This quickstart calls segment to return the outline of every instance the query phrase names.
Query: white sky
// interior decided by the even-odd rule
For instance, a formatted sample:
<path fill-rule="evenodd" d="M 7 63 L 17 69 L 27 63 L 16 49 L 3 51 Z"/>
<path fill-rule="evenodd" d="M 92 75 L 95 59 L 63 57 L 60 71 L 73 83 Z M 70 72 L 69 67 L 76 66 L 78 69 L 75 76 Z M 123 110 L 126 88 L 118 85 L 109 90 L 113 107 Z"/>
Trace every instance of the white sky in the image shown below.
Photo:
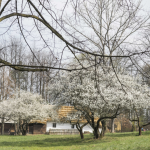
<path fill-rule="evenodd" d="M 143 0 L 142 4 L 144 8 L 145 9 L 149 11 L 150 11 L 150 0 Z"/>
<path fill-rule="evenodd" d="M 55 6 L 59 9 L 62 8 L 65 4 L 66 0 L 51 0 L 51 3 L 55 5 L 57 5 Z M 150 0 L 143 0 L 142 3 L 143 9 L 145 9 L 150 12 Z M 14 35 L 14 31 L 12 31 L 8 33 L 12 36 L 17 36 L 19 37 L 19 33 L 18 36 L 17 33 L 16 35 L 17 31 L 16 30 Z M 2 21 L 0 24 L 0 33 L 1 34 L 3 30 L 3 28 L 1 28 L 1 27 L 5 27 L 5 25 L 3 25 Z M 66 9 L 68 14 L 69 13 L 71 12 L 71 8 L 68 8 Z M 34 44 L 35 43 L 31 41 L 30 43 L 34 43 L 32 44 L 31 45 L 32 48 Z M 3 38 L 6 38 L 6 36 L 3 36 Z M 31 20 L 27 21 L 27 24 L 29 21 Z M 39 44 L 38 42 L 36 45 Z M 61 44 L 60 42 L 59 46 Z M 19 32 L 18 30 L 18 34 Z"/>

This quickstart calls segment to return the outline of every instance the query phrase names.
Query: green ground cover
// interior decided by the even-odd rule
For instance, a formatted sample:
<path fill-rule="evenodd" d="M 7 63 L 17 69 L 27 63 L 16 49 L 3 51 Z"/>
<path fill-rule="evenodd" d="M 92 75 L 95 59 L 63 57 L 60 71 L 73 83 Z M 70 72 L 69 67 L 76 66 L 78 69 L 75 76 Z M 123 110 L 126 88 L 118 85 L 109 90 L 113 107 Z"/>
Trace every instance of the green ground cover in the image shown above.
<path fill-rule="evenodd" d="M 103 139 L 97 140 L 93 139 L 93 135 L 85 135 L 85 139 L 83 140 L 80 139 L 79 135 L 67 135 L 63 136 L 55 135 L 38 135 L 18 136 L 0 136 L 0 150 L 150 150 L 150 132 L 148 131 L 147 131 L 142 133 L 144 135 L 140 136 L 136 136 L 139 134 L 137 132 L 123 133 L 113 133 L 115 134 L 107 133 L 106 135 Z"/>

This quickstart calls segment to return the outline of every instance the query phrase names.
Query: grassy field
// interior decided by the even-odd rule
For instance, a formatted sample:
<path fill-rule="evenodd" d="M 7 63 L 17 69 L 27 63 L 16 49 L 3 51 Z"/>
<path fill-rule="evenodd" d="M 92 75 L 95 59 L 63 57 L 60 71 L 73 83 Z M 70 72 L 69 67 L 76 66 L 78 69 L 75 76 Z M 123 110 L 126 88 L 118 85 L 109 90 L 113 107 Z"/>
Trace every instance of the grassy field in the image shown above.
<path fill-rule="evenodd" d="M 107 133 L 106 136 L 102 139 L 98 140 L 94 140 L 92 135 L 85 135 L 85 139 L 83 140 L 80 139 L 79 135 L 67 135 L 63 136 L 47 135 L 38 135 L 18 136 L 0 136 L 0 150 L 150 150 L 150 132 L 148 131 L 142 133 L 143 135 L 138 137 L 136 132 L 124 133 L 113 133 L 115 134 Z"/>

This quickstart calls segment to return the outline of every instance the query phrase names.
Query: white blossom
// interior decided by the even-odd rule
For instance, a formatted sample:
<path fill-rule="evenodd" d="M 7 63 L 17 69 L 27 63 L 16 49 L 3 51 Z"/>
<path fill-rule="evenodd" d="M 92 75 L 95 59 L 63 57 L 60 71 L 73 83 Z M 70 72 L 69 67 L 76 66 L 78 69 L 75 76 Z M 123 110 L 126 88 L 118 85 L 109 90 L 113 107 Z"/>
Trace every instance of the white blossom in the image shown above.
<path fill-rule="evenodd" d="M 143 108 L 147 108 L 150 104 L 150 93 L 149 88 L 145 85 L 143 85 L 139 82 L 140 80 L 131 76 L 127 74 L 119 73 L 117 73 L 118 77 L 118 79 L 116 76 L 114 72 L 115 71 L 110 70 L 110 68 L 103 71 L 103 69 L 98 68 L 96 74 L 96 79 L 95 76 L 95 70 L 92 69 L 79 71 L 68 73 L 63 73 L 62 77 L 58 80 L 56 82 L 55 80 L 53 85 L 48 89 L 52 99 L 55 100 L 55 104 L 63 104 L 68 103 L 72 105 L 77 109 L 84 114 L 88 112 L 87 110 L 90 110 L 90 112 L 95 112 L 97 115 L 102 116 L 110 114 L 118 109 L 118 105 L 120 109 L 130 109 L 137 108 L 135 109 Z"/>

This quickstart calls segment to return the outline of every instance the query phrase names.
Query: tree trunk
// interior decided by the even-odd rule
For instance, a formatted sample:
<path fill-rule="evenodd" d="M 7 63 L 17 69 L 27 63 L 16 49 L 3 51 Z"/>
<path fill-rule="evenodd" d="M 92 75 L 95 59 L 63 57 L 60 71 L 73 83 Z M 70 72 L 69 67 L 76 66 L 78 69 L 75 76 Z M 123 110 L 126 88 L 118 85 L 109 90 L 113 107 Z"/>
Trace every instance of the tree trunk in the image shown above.
<path fill-rule="evenodd" d="M 21 119 L 19 119 L 17 123 L 17 135 L 21 135 Z"/>
<path fill-rule="evenodd" d="M 111 132 L 114 133 L 114 118 L 110 121 L 112 121 L 111 128 Z"/>
<path fill-rule="evenodd" d="M 40 92 L 39 90 L 41 96 L 42 90 L 42 81 L 41 72 L 40 74 L 40 79 L 39 77 L 40 83 Z"/>
<path fill-rule="evenodd" d="M 4 135 L 4 118 L 2 118 L 1 125 L 1 135 Z"/>
<path fill-rule="evenodd" d="M 84 139 L 84 136 L 82 130 L 84 128 L 79 126 L 81 125 L 78 123 L 77 122 L 76 127 L 78 130 L 80 134 L 81 139 Z"/>
<path fill-rule="evenodd" d="M 27 133 L 28 127 L 28 123 L 25 121 L 24 120 L 22 125 L 20 126 L 22 126 L 21 133 L 22 131 L 22 135 L 26 135 Z"/>
<path fill-rule="evenodd" d="M 31 83 L 30 88 L 30 92 L 33 92 L 33 73 L 31 73 Z"/>
<path fill-rule="evenodd" d="M 45 99 L 45 84 L 44 75 L 44 71 L 43 73 L 43 77 L 42 81 L 43 79 L 42 88 L 42 98 Z"/>
<path fill-rule="evenodd" d="M 100 137 L 98 132 L 96 132 L 95 137 L 95 139 L 99 139 L 99 137 Z"/>
<path fill-rule="evenodd" d="M 26 135 L 27 132 L 24 128 L 22 131 L 22 135 Z"/>
<path fill-rule="evenodd" d="M 139 126 L 139 136 L 142 135 L 141 131 L 142 127 Z"/>
<path fill-rule="evenodd" d="M 15 133 L 16 136 L 17 134 L 17 125 L 18 124 L 14 123 Z"/>
<path fill-rule="evenodd" d="M 94 133 L 95 139 L 99 139 L 100 136 L 99 131 L 97 127 L 94 128 Z"/>
<path fill-rule="evenodd" d="M 83 128 L 85 126 L 89 123 L 88 122 L 84 124 L 81 126 L 80 125 L 78 121 L 76 124 L 76 127 L 80 133 L 81 140 L 82 139 L 84 139 Z"/>
<path fill-rule="evenodd" d="M 84 139 L 84 135 L 82 131 L 82 128 L 80 131 L 80 135 L 81 139 Z"/>
<path fill-rule="evenodd" d="M 102 125 L 101 137 L 104 137 L 106 130 L 106 120 L 103 120 L 101 121 Z"/>

